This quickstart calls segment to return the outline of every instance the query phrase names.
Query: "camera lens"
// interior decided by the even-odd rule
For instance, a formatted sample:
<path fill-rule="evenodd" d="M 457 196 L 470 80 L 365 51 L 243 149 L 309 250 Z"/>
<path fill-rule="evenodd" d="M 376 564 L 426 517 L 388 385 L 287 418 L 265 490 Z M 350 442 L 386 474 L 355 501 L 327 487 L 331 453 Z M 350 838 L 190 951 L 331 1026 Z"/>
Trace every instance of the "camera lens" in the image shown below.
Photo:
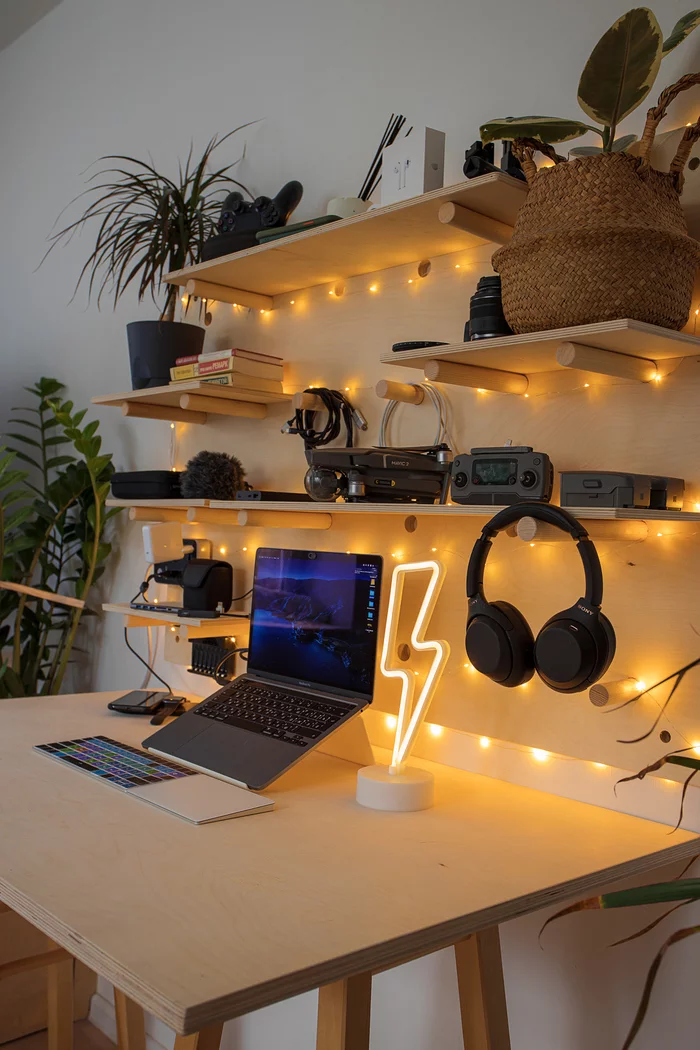
<path fill-rule="evenodd" d="M 341 487 L 335 471 L 325 467 L 311 467 L 307 470 L 304 480 L 305 490 L 314 500 L 327 502 L 336 500 L 341 493 Z"/>
<path fill-rule="evenodd" d="M 315 552 L 309 552 L 308 555 L 309 560 L 315 560 L 317 556 Z"/>
<path fill-rule="evenodd" d="M 486 276 L 479 280 L 475 294 L 470 298 L 469 340 L 476 340 L 513 334 L 504 317 L 501 294 L 501 276 Z"/>
<path fill-rule="evenodd" d="M 459 488 L 465 487 L 468 481 L 467 475 L 463 472 L 458 472 L 454 478 L 454 485 Z"/>

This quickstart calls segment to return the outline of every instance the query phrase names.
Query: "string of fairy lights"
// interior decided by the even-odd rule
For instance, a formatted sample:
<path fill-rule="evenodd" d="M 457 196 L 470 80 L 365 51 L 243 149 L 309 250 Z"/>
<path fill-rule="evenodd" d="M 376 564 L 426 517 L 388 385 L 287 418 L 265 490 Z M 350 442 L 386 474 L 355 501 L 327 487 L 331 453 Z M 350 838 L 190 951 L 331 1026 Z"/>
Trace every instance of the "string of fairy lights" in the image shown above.
<path fill-rule="evenodd" d="M 335 281 L 325 291 L 320 288 L 312 289 L 315 298 L 340 302 L 356 296 L 379 297 L 391 284 L 397 287 L 404 284 L 413 296 L 428 277 L 437 278 L 430 260 L 422 260 L 410 274 L 398 277 L 398 283 L 374 278 L 354 278 L 351 282 Z M 582 762 L 598 770 L 611 769 L 606 763 L 591 762 L 554 753 L 541 748 L 521 746 L 483 735 L 468 733 L 484 752 L 492 748 L 529 755 L 534 762 L 541 764 L 554 760 L 561 762 Z M 672 522 L 658 522 L 655 534 L 651 531 L 646 539 L 632 539 L 626 542 L 616 542 L 614 547 L 601 551 L 601 558 L 618 558 L 622 562 L 626 561 L 625 550 L 652 539 L 667 541 L 675 537 L 688 539 L 697 535 L 697 531 L 689 532 L 685 523 L 682 531 L 674 530 Z M 250 308 L 234 303 L 230 308 L 233 316 L 259 316 L 268 324 L 281 309 L 292 308 L 293 312 L 304 312 L 309 308 L 311 295 L 309 291 L 293 294 L 290 298 L 276 297 L 275 310 Z M 561 392 L 553 391 L 506 395 L 526 399 L 537 399 L 567 395 L 590 388 L 591 383 L 585 380 L 579 387 L 569 387 Z M 172 470 L 177 470 L 179 428 L 188 425 L 171 422 L 170 427 L 170 465 Z M 255 554 L 257 547 L 249 544 L 234 548 L 222 543 L 217 549 L 220 556 Z M 361 386 L 350 379 L 339 385 L 347 394 L 375 396 L 374 387 Z M 451 262 L 445 265 L 459 276 L 473 275 L 475 262 Z M 700 741 L 691 741 L 668 717 L 667 712 L 665 717 L 677 735 L 700 756 Z M 466 562 L 463 552 L 446 547 L 429 546 L 430 554 L 455 556 Z M 228 304 L 202 300 L 200 304 L 206 314 L 225 309 Z M 441 725 L 425 722 L 425 730 L 433 737 L 441 737 L 446 729 Z M 314 377 L 313 382 L 296 387 L 298 391 L 326 385 L 321 378 Z M 396 729 L 396 716 L 387 713 L 383 718 L 386 729 Z M 665 377 L 661 372 L 654 372 L 647 385 L 658 386 Z M 398 564 L 404 560 L 403 548 L 391 551 L 391 558 Z M 548 545 L 546 539 L 521 545 L 522 550 Z M 480 398 L 494 396 L 495 392 L 477 387 L 475 391 Z M 469 675 L 476 674 L 475 669 L 465 661 L 460 668 Z M 183 314 L 190 306 L 191 296 L 182 295 Z M 643 680 L 635 679 L 635 685 L 641 693 L 647 687 Z M 693 509 L 700 513 L 700 499 L 690 503 Z M 655 778 L 663 782 L 678 786 L 678 781 Z M 700 307 L 695 310 L 695 327 L 700 313 Z M 650 694 L 650 699 L 660 708 L 660 702 Z M 527 689 L 532 683 L 525 683 L 518 688 Z M 608 385 L 618 385 L 616 381 L 608 379 Z"/>

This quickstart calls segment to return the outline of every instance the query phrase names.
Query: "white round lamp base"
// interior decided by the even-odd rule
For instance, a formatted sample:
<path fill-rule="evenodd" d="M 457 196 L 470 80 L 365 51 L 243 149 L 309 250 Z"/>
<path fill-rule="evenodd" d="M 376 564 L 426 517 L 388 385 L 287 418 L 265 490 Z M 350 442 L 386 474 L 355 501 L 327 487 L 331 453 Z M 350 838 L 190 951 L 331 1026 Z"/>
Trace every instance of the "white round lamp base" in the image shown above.
<path fill-rule="evenodd" d="M 357 778 L 356 799 L 359 804 L 372 809 L 397 812 L 408 812 L 431 808 L 434 801 L 434 777 L 432 773 L 413 767 L 405 767 L 399 774 L 391 774 L 387 766 L 374 765 L 362 768 L 358 771 Z"/>

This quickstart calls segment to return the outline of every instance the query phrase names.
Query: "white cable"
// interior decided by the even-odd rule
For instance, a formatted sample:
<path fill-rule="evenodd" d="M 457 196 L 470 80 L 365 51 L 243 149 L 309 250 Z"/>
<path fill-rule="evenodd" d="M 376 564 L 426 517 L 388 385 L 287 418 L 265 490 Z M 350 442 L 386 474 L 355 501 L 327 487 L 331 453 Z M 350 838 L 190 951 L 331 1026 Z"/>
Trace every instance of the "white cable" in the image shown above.
<path fill-rule="evenodd" d="M 449 403 L 442 391 L 432 384 L 421 383 L 419 384 L 409 384 L 419 389 L 423 390 L 432 403 L 438 418 L 438 425 L 433 445 L 445 443 L 452 449 L 453 443 L 450 432 L 450 408 Z M 387 436 L 390 423 L 399 402 L 390 399 L 385 407 L 380 423 L 378 443 L 380 447 L 391 447 Z"/>

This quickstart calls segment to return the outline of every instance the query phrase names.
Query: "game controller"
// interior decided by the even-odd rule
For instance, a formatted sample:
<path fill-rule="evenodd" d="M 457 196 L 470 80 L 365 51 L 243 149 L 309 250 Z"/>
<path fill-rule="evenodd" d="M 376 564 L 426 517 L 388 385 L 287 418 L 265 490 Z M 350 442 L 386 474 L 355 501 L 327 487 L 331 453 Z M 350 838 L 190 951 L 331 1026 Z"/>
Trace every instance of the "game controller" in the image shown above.
<path fill-rule="evenodd" d="M 218 232 L 208 239 L 203 246 L 202 259 L 208 260 L 258 245 L 256 234 L 259 230 L 284 226 L 302 198 L 303 186 L 299 181 L 291 181 L 284 185 L 274 199 L 262 195 L 252 202 L 245 201 L 241 193 L 237 191 L 230 193 L 223 202 L 221 214 L 216 228 Z"/>

